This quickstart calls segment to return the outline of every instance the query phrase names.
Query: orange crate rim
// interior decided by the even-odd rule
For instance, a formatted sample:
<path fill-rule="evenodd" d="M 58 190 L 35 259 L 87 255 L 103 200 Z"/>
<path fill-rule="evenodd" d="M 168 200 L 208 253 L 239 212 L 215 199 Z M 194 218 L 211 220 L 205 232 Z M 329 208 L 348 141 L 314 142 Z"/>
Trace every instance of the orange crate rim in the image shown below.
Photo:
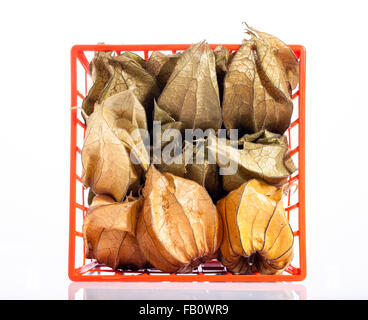
<path fill-rule="evenodd" d="M 197 281 L 226 282 L 264 282 L 287 281 L 303 281 L 306 276 L 306 245 L 305 222 L 305 89 L 306 67 L 306 49 L 301 45 L 289 45 L 299 60 L 299 88 L 293 95 L 293 99 L 298 98 L 298 118 L 292 122 L 288 130 L 289 142 L 290 144 L 290 130 L 297 126 L 298 138 L 298 146 L 290 151 L 291 155 L 298 154 L 298 170 L 296 175 L 289 179 L 293 181 L 298 181 L 298 200 L 296 204 L 290 205 L 290 191 L 286 210 L 288 217 L 294 209 L 298 209 L 298 230 L 294 232 L 299 249 L 299 267 L 289 267 L 282 275 L 234 275 L 228 272 L 224 272 L 207 274 L 200 270 L 196 273 L 183 275 L 177 274 L 166 274 L 158 272 L 136 272 L 132 274 L 123 271 L 107 270 L 102 270 L 96 261 L 86 264 L 84 246 L 77 250 L 83 250 L 83 265 L 75 267 L 76 259 L 76 238 L 82 238 L 82 233 L 76 229 L 76 220 L 78 215 L 82 215 L 83 219 L 86 213 L 84 186 L 81 187 L 82 203 L 78 203 L 76 199 L 77 193 L 77 183 L 81 184 L 81 179 L 77 172 L 77 155 L 81 153 L 81 147 L 77 143 L 77 132 L 79 126 L 83 131 L 83 137 L 86 129 L 84 122 L 78 118 L 78 113 L 76 109 L 71 109 L 70 176 L 70 200 L 69 223 L 69 251 L 68 274 L 71 281 L 143 281 L 147 282 L 160 281 L 186 282 Z M 173 53 L 187 49 L 191 44 L 150 44 L 104 45 L 74 45 L 71 50 L 71 107 L 78 106 L 78 101 L 82 101 L 87 93 L 87 82 L 89 67 L 89 62 L 86 56 L 86 52 L 103 51 L 112 51 L 118 54 L 125 51 L 142 52 L 146 61 L 151 51 L 169 51 Z M 77 69 L 78 63 L 82 66 L 84 81 L 84 95 L 78 88 L 78 74 Z M 220 45 L 225 47 L 232 53 L 240 48 L 240 44 L 209 44 L 211 50 Z M 211 264 L 215 270 L 219 263 L 213 261 L 208 263 L 207 267 L 211 270 Z M 100 274 L 105 272 L 109 274 Z"/>

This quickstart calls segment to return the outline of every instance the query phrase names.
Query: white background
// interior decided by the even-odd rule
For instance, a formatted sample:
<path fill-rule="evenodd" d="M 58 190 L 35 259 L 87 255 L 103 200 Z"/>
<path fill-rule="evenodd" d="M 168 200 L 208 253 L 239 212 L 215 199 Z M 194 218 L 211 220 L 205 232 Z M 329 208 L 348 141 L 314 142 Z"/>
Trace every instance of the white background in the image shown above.
<path fill-rule="evenodd" d="M 0 166 L 1 227 L 0 232 L 0 299 L 67 299 L 70 284 L 67 274 L 68 234 L 70 98 L 70 48 L 75 44 L 92 44 L 103 41 L 110 44 L 191 43 L 205 39 L 210 43 L 240 43 L 243 36 L 243 20 L 263 31 L 270 32 L 290 44 L 303 44 L 307 50 L 306 135 L 306 179 L 307 257 L 308 275 L 306 280 L 297 284 L 297 288 L 305 293 L 308 299 L 368 299 L 368 276 L 367 229 L 368 225 L 367 156 L 367 129 L 368 107 L 367 99 L 368 45 L 366 34 L 368 27 L 366 1 L 175 1 L 58 1 L 3 1 L 0 10 L 0 81 L 1 99 L 0 132 L 1 149 Z M 216 298 L 273 298 L 272 291 L 281 292 L 280 298 L 294 290 L 293 284 L 217 284 L 209 285 L 185 284 L 185 297 Z M 120 293 L 116 297 L 129 297 L 132 288 L 141 288 L 143 298 L 175 298 L 183 284 L 158 285 L 122 284 L 114 287 Z M 101 287 L 94 287 L 92 292 L 95 297 L 103 297 L 105 292 Z"/>

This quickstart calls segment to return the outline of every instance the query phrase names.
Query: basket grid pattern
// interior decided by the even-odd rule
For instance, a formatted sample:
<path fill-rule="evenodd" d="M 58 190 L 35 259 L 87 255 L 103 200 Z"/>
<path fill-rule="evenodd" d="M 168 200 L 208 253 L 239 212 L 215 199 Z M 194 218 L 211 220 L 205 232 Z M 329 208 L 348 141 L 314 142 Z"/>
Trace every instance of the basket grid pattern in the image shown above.
<path fill-rule="evenodd" d="M 293 93 L 294 109 L 292 121 L 287 133 L 291 156 L 299 169 L 289 178 L 289 182 L 296 185 L 296 191 L 291 188 L 284 200 L 285 210 L 289 221 L 294 231 L 294 245 L 295 255 L 291 265 L 286 269 L 282 275 L 234 275 L 228 272 L 216 259 L 201 265 L 189 274 L 168 274 L 156 269 L 133 270 L 129 269 L 121 270 L 113 270 L 92 260 L 86 259 L 81 229 L 87 210 L 86 199 L 87 193 L 81 179 L 80 155 L 86 131 L 86 127 L 80 112 L 74 109 L 71 110 L 71 139 L 70 162 L 70 202 L 69 225 L 69 278 L 74 281 L 299 281 L 304 279 L 306 275 L 305 220 L 305 201 L 304 189 L 305 183 L 304 144 L 305 94 L 305 48 L 298 45 L 289 45 L 298 58 L 300 72 L 299 85 Z M 189 44 L 177 45 L 75 45 L 71 51 L 71 107 L 80 106 L 89 89 L 89 60 L 86 56 L 95 51 L 112 51 L 117 55 L 124 51 L 133 51 L 139 54 L 147 60 L 151 51 L 168 51 L 174 53 L 187 49 Z M 237 44 L 221 44 L 233 52 L 241 46 Z M 210 44 L 212 50 L 219 44 Z"/>

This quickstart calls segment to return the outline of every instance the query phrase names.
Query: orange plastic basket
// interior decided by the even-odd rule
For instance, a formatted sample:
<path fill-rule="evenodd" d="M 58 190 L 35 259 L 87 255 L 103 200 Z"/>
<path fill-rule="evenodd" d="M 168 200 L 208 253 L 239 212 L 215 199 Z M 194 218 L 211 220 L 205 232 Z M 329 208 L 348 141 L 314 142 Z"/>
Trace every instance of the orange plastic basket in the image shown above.
<path fill-rule="evenodd" d="M 295 255 L 291 265 L 280 275 L 234 275 L 230 273 L 216 260 L 210 261 L 188 274 L 172 274 L 164 273 L 156 269 L 135 270 L 114 270 L 98 263 L 94 260 L 86 260 L 85 251 L 81 229 L 87 209 L 86 204 L 86 191 L 81 181 L 81 161 L 80 156 L 86 129 L 83 119 L 75 108 L 71 110 L 71 139 L 70 162 L 70 193 L 69 236 L 69 265 L 68 270 L 69 278 L 73 281 L 143 281 L 147 282 L 158 281 L 193 281 L 230 282 L 261 281 L 265 282 L 276 281 L 300 281 L 306 278 L 306 248 L 305 225 L 305 91 L 306 51 L 304 47 L 299 45 L 289 45 L 299 60 L 300 73 L 299 80 L 299 86 L 293 94 L 294 108 L 292 122 L 287 132 L 289 141 L 290 153 L 294 161 L 298 166 L 298 170 L 288 180 L 298 185 L 297 191 L 290 190 L 284 200 L 286 213 L 294 232 L 295 239 L 294 244 Z M 119 54 L 124 51 L 132 51 L 141 55 L 147 60 L 151 51 L 158 51 L 174 53 L 187 49 L 191 44 L 169 44 L 165 45 L 74 45 L 71 51 L 71 107 L 80 106 L 89 88 L 89 62 L 93 56 L 93 51 L 113 51 Z M 238 50 L 241 45 L 235 44 L 221 44 L 232 52 Z M 210 44 L 212 50 L 219 44 Z"/>

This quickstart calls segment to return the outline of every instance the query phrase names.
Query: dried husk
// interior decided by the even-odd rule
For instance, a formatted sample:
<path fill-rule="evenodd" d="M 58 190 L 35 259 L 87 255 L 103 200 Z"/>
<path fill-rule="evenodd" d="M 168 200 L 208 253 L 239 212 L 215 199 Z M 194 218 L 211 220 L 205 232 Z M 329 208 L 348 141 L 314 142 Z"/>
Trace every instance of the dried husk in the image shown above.
<path fill-rule="evenodd" d="M 151 116 L 153 109 L 153 100 L 159 96 L 160 92 L 155 78 L 149 73 L 138 63 L 133 59 L 123 55 L 116 57 L 112 57 L 109 62 L 113 69 L 113 74 L 109 81 L 106 85 L 99 98 L 98 102 L 101 103 L 109 97 L 123 91 L 128 90 L 132 91 L 145 109 L 148 122 L 151 123 Z"/>
<path fill-rule="evenodd" d="M 140 65 L 141 65 L 141 67 L 145 69 L 147 66 L 147 61 L 137 54 L 133 52 L 127 51 L 118 56 L 121 57 L 125 57 L 133 60 Z"/>
<path fill-rule="evenodd" d="M 161 138 L 160 136 L 161 142 L 161 147 L 163 147 L 171 141 L 163 141 L 162 138 L 164 134 L 165 131 L 169 129 L 173 129 L 181 131 L 183 126 L 181 122 L 179 121 L 175 121 L 175 119 L 171 117 L 168 113 L 158 106 L 158 105 L 155 99 L 154 102 L 154 121 L 155 121 L 161 124 Z M 159 137 L 156 138 L 159 139 Z"/>
<path fill-rule="evenodd" d="M 148 137 L 146 137 L 148 128 L 146 114 L 144 108 L 132 91 L 127 90 L 112 96 L 104 102 L 105 111 L 104 113 L 104 117 L 109 124 L 114 133 L 127 147 L 129 151 L 135 158 L 135 163 L 140 165 L 145 171 L 148 169 L 150 161 L 148 151 L 144 146 L 146 141 L 148 144 Z"/>
<path fill-rule="evenodd" d="M 181 121 L 184 129 L 193 129 L 198 128 L 205 130 L 210 128 L 219 129 L 222 123 L 219 95 L 216 72 L 215 57 L 213 52 L 209 47 L 207 43 L 203 41 L 190 47 L 181 54 L 178 60 L 175 68 L 158 100 L 158 105 L 177 121 Z"/>
<path fill-rule="evenodd" d="M 246 134 L 238 140 L 238 142 L 241 146 L 244 142 L 251 142 L 258 143 L 266 145 L 267 144 L 276 144 L 288 147 L 288 141 L 286 135 L 282 135 L 270 132 L 271 131 L 266 130 L 262 130 L 258 132 L 253 134 Z"/>
<path fill-rule="evenodd" d="M 233 58 L 225 77 L 224 84 L 223 115 L 224 122 L 226 129 L 239 129 L 246 133 L 254 133 L 266 129 L 275 133 L 283 134 L 290 124 L 293 109 L 293 105 L 291 97 L 292 88 L 296 86 L 295 81 L 295 68 L 287 69 L 280 59 L 277 55 L 278 51 L 265 40 L 261 38 L 251 31 L 247 31 L 251 34 L 250 40 L 244 40 L 242 45 Z"/>
<path fill-rule="evenodd" d="M 179 177 L 184 178 L 185 177 L 187 173 L 187 169 L 185 164 L 181 163 L 176 163 L 174 162 L 169 164 L 163 163 L 159 163 L 155 164 L 155 165 L 160 172 L 163 173 L 169 173 Z M 184 161 L 184 157 L 182 156 L 178 156 L 178 157 Z"/>
<path fill-rule="evenodd" d="M 229 62 L 229 58 L 230 54 L 228 49 L 221 45 L 216 47 L 213 51 L 215 56 L 216 68 L 217 78 L 219 90 L 220 102 L 222 101 L 223 95 L 224 84 L 224 80 L 226 73 L 228 70 Z"/>
<path fill-rule="evenodd" d="M 147 63 L 147 68 L 146 66 L 147 71 L 153 75 L 157 80 L 158 85 L 162 91 L 164 89 L 176 65 L 181 53 L 171 54 L 164 54 L 158 51 L 153 51 Z"/>
<path fill-rule="evenodd" d="M 160 134 L 160 136 L 155 136 L 153 141 L 160 141 L 161 145 L 154 146 L 159 149 L 158 159 L 155 157 L 157 152 L 153 151 L 152 154 L 152 162 L 150 163 L 155 163 L 160 172 L 169 172 L 177 176 L 183 177 L 186 170 L 184 163 L 185 162 L 184 158 L 180 154 L 180 159 L 178 165 L 175 160 L 172 164 L 167 164 L 163 161 L 162 156 L 162 151 L 166 145 L 172 141 L 167 141 L 163 139 L 164 134 L 166 130 L 175 129 L 173 130 L 182 130 L 182 124 L 180 121 L 176 121 L 165 111 L 159 107 L 155 100 L 154 103 L 154 121 L 161 124 L 161 131 L 153 132 L 155 135 Z"/>
<path fill-rule="evenodd" d="M 227 65 L 227 72 L 228 70 L 230 65 L 234 56 L 235 56 L 236 52 L 231 52 L 233 53 L 230 53 L 228 58 Z"/>
<path fill-rule="evenodd" d="M 206 188 L 211 197 L 214 201 L 218 200 L 218 199 L 221 194 L 222 189 L 220 181 L 218 164 L 209 162 L 208 139 L 201 141 L 196 140 L 193 150 L 193 156 L 189 163 L 186 167 L 186 174 L 183 176 L 187 179 L 195 181 L 202 186 Z"/>
<path fill-rule="evenodd" d="M 112 75 L 114 71 L 109 62 L 112 52 L 97 51 L 89 66 L 90 71 L 92 78 L 93 83 L 86 96 L 82 103 L 82 109 L 84 110 L 85 114 L 89 115 L 93 112 L 95 103 L 97 102 L 99 97 L 105 86 L 108 82 Z"/>
<path fill-rule="evenodd" d="M 140 250 L 135 235 L 138 215 L 143 205 L 143 200 L 128 197 L 123 203 L 116 202 L 111 197 L 104 195 L 97 195 L 88 210 L 83 226 L 83 236 L 86 249 L 86 257 L 92 259 L 96 259 L 99 263 L 104 264 L 114 269 L 125 267 L 130 267 L 141 268 L 148 264 Z"/>
<path fill-rule="evenodd" d="M 222 117 L 223 115 L 224 124 L 227 129 L 243 129 L 252 132 L 259 131 L 254 129 L 253 118 L 253 90 L 254 80 L 256 76 L 254 59 L 253 59 L 250 42 L 244 41 L 242 45 L 234 56 L 230 65 L 224 81 L 224 94 L 222 106 L 223 106 Z"/>
<path fill-rule="evenodd" d="M 287 142 L 284 137 L 263 131 L 253 135 L 246 135 L 238 141 L 240 148 L 231 144 L 230 141 L 224 138 L 218 138 L 214 136 L 210 136 L 210 143 L 208 147 L 217 161 L 218 166 L 222 168 L 227 168 L 231 164 L 236 168 L 236 172 L 230 175 L 222 175 L 222 181 L 224 190 L 231 191 L 239 187 L 245 182 L 255 178 L 263 180 L 275 186 L 281 186 L 286 183 L 289 176 L 297 170 L 290 156 Z M 258 139 L 255 137 L 258 135 Z M 249 140 L 254 142 L 246 141 Z"/>
<path fill-rule="evenodd" d="M 129 191 L 137 192 L 140 184 L 140 179 L 142 172 L 142 168 L 148 167 L 149 159 L 148 155 L 143 148 L 134 148 L 140 142 L 139 137 L 131 135 L 133 128 L 143 128 L 147 127 L 144 110 L 132 92 L 125 91 L 111 97 L 101 104 L 95 104 L 95 110 L 87 120 L 87 131 L 81 155 L 82 161 L 82 181 L 85 186 L 90 188 L 96 194 L 108 194 L 113 196 L 116 201 L 121 201 Z M 139 160 L 140 165 L 136 164 L 132 162 L 131 153 Z"/>
<path fill-rule="evenodd" d="M 87 202 L 90 207 L 92 203 L 94 198 L 95 198 L 96 194 L 93 192 L 91 188 L 89 188 L 87 199 Z"/>
<path fill-rule="evenodd" d="M 172 175 L 168 173 L 162 174 L 152 165 L 146 176 L 146 183 L 143 190 L 144 202 L 142 213 L 138 218 L 137 236 L 139 245 L 147 260 L 155 267 L 165 272 L 189 272 L 200 264 L 215 257 L 222 238 L 222 230 L 221 219 L 206 190 L 195 182 Z"/>
<path fill-rule="evenodd" d="M 184 153 L 182 153 L 176 156 L 173 156 L 173 159 L 171 163 L 168 163 L 164 161 L 164 159 L 160 158 L 161 162 L 155 160 L 155 165 L 158 171 L 162 173 L 170 173 L 176 176 L 184 178 L 187 173 L 187 167 L 188 165 L 186 161 Z"/>
<path fill-rule="evenodd" d="M 263 42 L 264 44 L 258 47 L 268 47 L 267 53 L 273 53 L 276 58 L 281 62 L 286 72 L 287 78 L 290 84 L 291 89 L 295 89 L 297 87 L 299 79 L 299 65 L 298 60 L 293 51 L 286 44 L 276 37 L 270 34 L 256 30 L 248 25 L 247 26 L 250 32 L 256 33 L 258 37 L 256 38 L 257 42 Z M 268 69 L 266 65 L 268 61 L 265 57 L 265 50 L 261 54 L 260 59 L 262 62 L 264 70 Z M 268 77 L 272 78 L 272 74 Z"/>
<path fill-rule="evenodd" d="M 217 207 L 222 217 L 224 228 L 224 237 L 221 246 L 221 262 L 232 272 L 238 274 L 250 274 L 257 272 L 264 274 L 281 274 L 290 263 L 293 257 L 293 244 L 294 236 L 285 214 L 282 202 L 282 190 L 269 185 L 262 181 L 254 179 L 244 184 L 239 188 L 233 191 L 217 203 Z"/>
<path fill-rule="evenodd" d="M 216 71 L 217 73 L 222 72 L 226 73 L 228 69 L 229 51 L 228 49 L 223 46 L 219 45 L 221 46 L 217 46 L 213 51 L 215 56 L 216 67 Z"/>

